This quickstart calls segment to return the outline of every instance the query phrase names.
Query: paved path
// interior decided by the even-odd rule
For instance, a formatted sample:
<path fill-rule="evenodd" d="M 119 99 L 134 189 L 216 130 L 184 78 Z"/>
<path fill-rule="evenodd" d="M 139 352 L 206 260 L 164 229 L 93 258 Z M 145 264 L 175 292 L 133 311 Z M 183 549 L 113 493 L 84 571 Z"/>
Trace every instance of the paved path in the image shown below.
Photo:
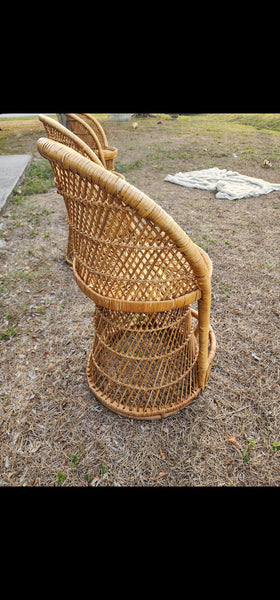
<path fill-rule="evenodd" d="M 14 189 L 20 182 L 26 170 L 30 163 L 32 156 L 30 155 L 2 155 L 0 158 L 0 216 L 2 212 L 3 212 Z"/>
<path fill-rule="evenodd" d="M 34 116 L 38 116 L 39 113 L 21 113 L 23 114 L 17 113 L 4 113 L 6 114 L 0 113 L 0 119 L 13 118 L 30 117 Z M 48 113 L 48 115 L 55 115 L 55 113 Z"/>

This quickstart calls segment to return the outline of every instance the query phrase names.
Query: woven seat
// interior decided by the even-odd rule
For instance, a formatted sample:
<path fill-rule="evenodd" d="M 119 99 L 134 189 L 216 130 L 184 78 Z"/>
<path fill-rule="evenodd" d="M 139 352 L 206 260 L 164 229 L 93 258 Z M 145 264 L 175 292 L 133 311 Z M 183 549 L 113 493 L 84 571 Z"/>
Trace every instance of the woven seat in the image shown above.
<path fill-rule="evenodd" d="M 38 118 L 43 124 L 49 138 L 62 143 L 71 148 L 72 148 L 98 165 L 103 166 L 103 164 L 94 151 L 83 140 L 61 124 L 61 123 L 45 115 L 40 114 Z M 69 224 L 69 228 L 67 250 L 65 260 L 72 266 L 74 256 L 73 249 L 73 237 L 71 224 Z M 117 176 L 124 178 L 123 174 L 116 173 Z"/>
<path fill-rule="evenodd" d="M 89 117 L 91 116 L 86 113 L 81 113 L 83 118 L 76 114 L 70 113 L 65 113 L 68 122 L 72 132 L 85 141 L 89 147 L 93 149 L 100 159 L 104 167 L 110 170 L 114 170 L 114 160 L 118 154 L 118 149 L 114 147 L 109 147 L 107 141 L 105 133 L 100 125 L 99 129 L 96 124 L 97 120 L 90 121 Z M 104 136 L 100 133 L 102 129 Z"/>
<path fill-rule="evenodd" d="M 141 419 L 152 419 L 166 417 L 187 406 L 205 386 L 216 350 L 215 336 L 210 323 L 211 286 L 212 264 L 207 254 L 194 243 L 165 211 L 146 195 L 126 181 L 59 143 L 41 137 L 36 144 L 40 154 L 50 161 L 55 173 L 57 188 L 64 198 L 74 237 L 74 252 L 73 273 L 78 286 L 95 304 L 94 322 L 95 334 L 86 369 L 87 381 L 92 392 L 106 407 L 123 416 Z M 198 311 L 191 306 L 196 300 Z"/>

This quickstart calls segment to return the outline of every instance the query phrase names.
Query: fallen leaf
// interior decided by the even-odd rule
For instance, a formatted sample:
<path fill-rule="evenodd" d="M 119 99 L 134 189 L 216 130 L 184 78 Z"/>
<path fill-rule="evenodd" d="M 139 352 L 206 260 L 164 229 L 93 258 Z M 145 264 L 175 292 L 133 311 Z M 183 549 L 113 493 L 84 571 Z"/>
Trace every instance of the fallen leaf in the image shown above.
<path fill-rule="evenodd" d="M 60 360 L 59 360 L 54 363 L 49 364 L 47 368 L 47 370 L 51 370 L 55 369 L 58 365 L 60 365 L 62 361 Z"/>
<path fill-rule="evenodd" d="M 160 472 L 156 478 L 157 479 L 161 478 L 165 476 L 168 476 L 169 473 L 167 471 L 163 471 L 161 472 Z"/>
<path fill-rule="evenodd" d="M 27 487 L 29 487 L 33 486 L 35 482 L 35 478 L 33 478 L 28 484 L 27 482 Z"/>
<path fill-rule="evenodd" d="M 155 481 L 158 480 L 158 479 L 168 475 L 170 474 L 166 471 L 164 471 L 160 472 L 156 477 L 151 477 L 148 479 L 153 480 Z"/>
<path fill-rule="evenodd" d="M 235 445 L 240 448 L 241 448 L 241 446 L 237 439 L 233 436 L 229 436 L 231 437 L 226 438 L 226 441 L 231 443 Z"/>
<path fill-rule="evenodd" d="M 272 163 L 268 160 L 266 158 L 263 162 L 263 165 L 262 166 L 266 168 L 268 168 L 272 167 Z"/>
<path fill-rule="evenodd" d="M 99 476 L 96 476 L 95 479 L 94 477 L 90 483 L 91 486 L 95 486 L 96 483 L 100 480 Z"/>

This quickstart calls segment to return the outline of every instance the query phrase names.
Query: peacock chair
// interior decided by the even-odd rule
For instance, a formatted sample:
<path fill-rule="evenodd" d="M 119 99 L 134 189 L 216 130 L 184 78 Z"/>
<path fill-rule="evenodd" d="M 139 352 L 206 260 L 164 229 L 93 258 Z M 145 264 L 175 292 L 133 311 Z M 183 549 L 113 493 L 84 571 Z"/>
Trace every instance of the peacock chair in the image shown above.
<path fill-rule="evenodd" d="M 72 132 L 85 141 L 94 151 L 100 159 L 104 167 L 110 170 L 114 170 L 114 159 L 117 157 L 118 149 L 114 147 L 104 146 L 104 139 L 100 141 L 101 137 L 99 131 L 98 135 L 93 127 L 94 126 L 88 124 L 88 118 L 86 122 L 86 120 L 78 115 L 73 113 L 64 113 L 67 119 L 70 128 Z M 106 143 L 107 141 L 106 137 L 105 135 Z"/>
<path fill-rule="evenodd" d="M 98 165 L 103 166 L 101 161 L 93 150 L 80 138 L 71 131 L 65 127 L 59 122 L 45 115 L 39 114 L 39 119 L 44 126 L 47 134 L 49 138 L 62 143 L 71 148 L 72 148 Z M 65 260 L 72 266 L 74 256 L 73 251 L 73 237 L 71 224 L 69 224 L 69 228 L 67 250 Z M 124 178 L 123 174 L 116 173 L 117 176 Z"/>
<path fill-rule="evenodd" d="M 199 248 L 164 210 L 145 194 L 132 185 L 60 143 L 41 137 L 36 144 L 40 154 L 50 161 L 54 171 L 58 192 L 63 195 L 73 231 L 74 245 L 73 273 L 78 286 L 95 304 L 94 320 L 95 334 L 86 369 L 87 381 L 92 392 L 106 407 L 123 416 L 141 419 L 154 419 L 168 416 L 187 406 L 205 387 L 216 350 L 216 340 L 210 321 L 212 263 L 207 254 Z M 197 312 L 191 305 L 197 301 Z"/>

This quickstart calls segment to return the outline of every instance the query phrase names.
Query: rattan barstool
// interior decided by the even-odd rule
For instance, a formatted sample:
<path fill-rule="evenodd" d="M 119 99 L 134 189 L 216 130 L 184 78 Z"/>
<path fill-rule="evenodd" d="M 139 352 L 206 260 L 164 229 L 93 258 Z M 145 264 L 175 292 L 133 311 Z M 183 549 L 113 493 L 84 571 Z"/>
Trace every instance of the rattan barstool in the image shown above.
<path fill-rule="evenodd" d="M 73 273 L 78 286 L 95 304 L 94 322 L 95 334 L 86 369 L 87 381 L 92 392 L 106 407 L 123 416 L 141 419 L 154 419 L 168 416 L 187 406 L 205 387 L 216 350 L 216 340 L 210 321 L 212 263 L 206 253 L 198 247 L 163 209 L 140 190 L 62 144 L 45 138 L 40 138 L 37 143 L 40 154 L 50 161 L 55 173 L 57 189 L 64 196 L 69 220 L 73 228 L 74 252 Z M 197 301 L 197 310 L 192 306 Z"/>
<path fill-rule="evenodd" d="M 110 170 L 114 170 L 114 161 L 118 153 L 118 149 L 116 147 L 112 147 L 105 145 L 107 142 L 107 138 L 102 136 L 100 129 L 97 135 L 93 123 L 89 124 L 89 119 L 84 117 L 88 113 L 83 113 L 83 119 L 78 114 L 70 113 L 64 113 L 66 117 L 72 132 L 85 141 L 89 147 L 93 149 L 100 159 L 104 167 Z"/>
<path fill-rule="evenodd" d="M 61 123 L 45 115 L 40 114 L 38 118 L 44 126 L 47 134 L 49 138 L 62 143 L 71 148 L 72 148 L 98 165 L 103 166 L 101 161 L 93 150 L 83 140 L 61 124 Z M 73 237 L 71 224 L 69 222 L 69 227 L 67 249 L 65 259 L 72 266 L 74 256 L 73 249 Z M 124 179 L 124 175 L 117 173 L 115 174 Z"/>

